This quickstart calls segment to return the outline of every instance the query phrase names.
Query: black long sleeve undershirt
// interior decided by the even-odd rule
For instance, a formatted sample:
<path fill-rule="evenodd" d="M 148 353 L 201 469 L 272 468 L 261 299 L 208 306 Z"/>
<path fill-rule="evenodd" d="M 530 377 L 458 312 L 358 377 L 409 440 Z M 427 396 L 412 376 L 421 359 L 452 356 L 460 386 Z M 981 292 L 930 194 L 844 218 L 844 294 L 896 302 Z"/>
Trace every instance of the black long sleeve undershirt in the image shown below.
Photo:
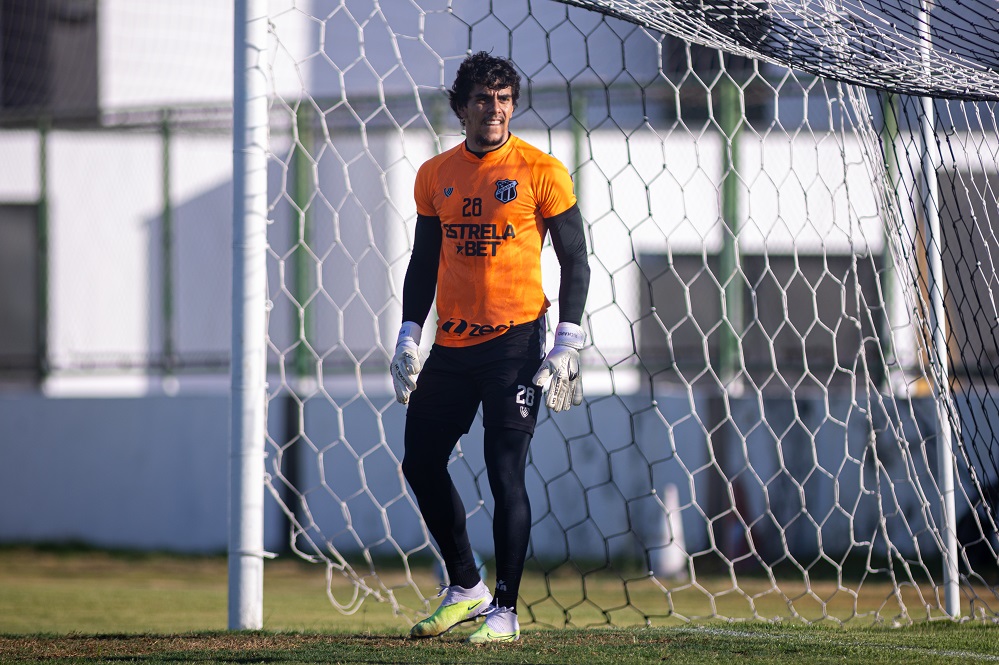
<path fill-rule="evenodd" d="M 443 235 L 440 218 L 435 216 L 418 215 L 411 258 L 404 281 L 402 320 L 415 322 L 422 327 L 425 323 L 435 297 Z"/>
<path fill-rule="evenodd" d="M 565 212 L 545 220 L 561 270 L 559 297 L 559 322 L 581 323 L 590 280 L 590 272 L 582 218 L 578 205 L 574 205 Z M 411 321 L 423 326 L 431 308 L 436 290 L 442 238 L 442 230 L 439 217 L 418 215 L 413 248 L 403 287 L 403 321 Z"/>
<path fill-rule="evenodd" d="M 559 262 L 561 271 L 559 297 L 559 321 L 580 325 L 590 282 L 590 271 L 582 217 L 578 205 L 574 205 L 561 214 L 546 220 L 553 247 Z"/>

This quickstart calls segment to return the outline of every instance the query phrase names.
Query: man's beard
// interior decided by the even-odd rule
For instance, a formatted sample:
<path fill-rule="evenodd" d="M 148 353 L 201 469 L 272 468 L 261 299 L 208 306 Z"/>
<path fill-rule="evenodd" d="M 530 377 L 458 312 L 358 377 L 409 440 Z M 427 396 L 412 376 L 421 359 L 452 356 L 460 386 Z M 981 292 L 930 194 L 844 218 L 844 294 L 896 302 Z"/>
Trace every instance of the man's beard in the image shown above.
<path fill-rule="evenodd" d="M 495 136 L 487 135 L 487 132 L 480 132 L 478 136 L 476 137 L 478 145 L 485 147 L 497 147 L 503 144 L 506 140 L 508 136 L 508 132 L 504 132 Z"/>

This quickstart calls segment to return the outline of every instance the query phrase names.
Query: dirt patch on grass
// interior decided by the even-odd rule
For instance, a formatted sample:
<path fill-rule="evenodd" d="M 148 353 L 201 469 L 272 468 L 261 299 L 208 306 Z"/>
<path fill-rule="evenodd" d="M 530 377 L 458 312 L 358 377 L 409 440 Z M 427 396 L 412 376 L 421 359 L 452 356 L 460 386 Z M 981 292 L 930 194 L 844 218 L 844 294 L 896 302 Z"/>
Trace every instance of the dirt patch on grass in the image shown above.
<path fill-rule="evenodd" d="M 50 637 L 0 637 L 0 662 L 73 658 L 110 658 L 133 657 L 178 653 L 190 654 L 194 653 L 215 654 L 226 652 L 283 651 L 315 646 L 337 640 L 336 636 L 324 635 L 267 635 L 218 633 L 218 634 L 167 636 L 131 635 L 74 635 Z"/>

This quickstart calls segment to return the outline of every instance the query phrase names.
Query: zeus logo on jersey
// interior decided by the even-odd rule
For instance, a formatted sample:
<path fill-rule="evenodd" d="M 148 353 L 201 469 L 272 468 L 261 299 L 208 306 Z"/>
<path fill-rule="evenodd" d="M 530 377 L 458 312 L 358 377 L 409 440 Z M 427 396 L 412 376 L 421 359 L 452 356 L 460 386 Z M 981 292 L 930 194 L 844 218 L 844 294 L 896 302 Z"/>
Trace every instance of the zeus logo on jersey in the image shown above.
<path fill-rule="evenodd" d="M 496 185 L 495 198 L 505 204 L 514 200 L 517 196 L 517 189 L 518 181 L 514 180 L 503 179 L 501 180 L 497 180 L 495 184 Z"/>
<path fill-rule="evenodd" d="M 507 324 L 493 325 L 469 322 L 463 319 L 458 319 L 452 318 L 442 324 L 441 329 L 445 332 L 451 335 L 458 336 L 477 337 L 507 330 L 514 325 L 513 320 Z"/>

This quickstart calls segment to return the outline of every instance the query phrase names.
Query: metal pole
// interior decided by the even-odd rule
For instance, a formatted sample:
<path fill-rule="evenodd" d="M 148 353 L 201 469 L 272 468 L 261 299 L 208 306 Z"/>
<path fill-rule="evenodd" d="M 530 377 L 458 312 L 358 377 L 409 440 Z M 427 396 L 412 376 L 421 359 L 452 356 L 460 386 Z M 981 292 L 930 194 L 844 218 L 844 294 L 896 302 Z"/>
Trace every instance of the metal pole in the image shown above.
<path fill-rule="evenodd" d="M 233 250 L 230 473 L 229 500 L 229 578 L 228 625 L 231 630 L 263 628 L 263 524 L 266 375 L 265 312 L 267 149 L 268 119 L 266 71 L 267 0 L 235 0 L 234 29 L 233 170 Z"/>
<path fill-rule="evenodd" d="M 308 385 L 316 382 L 316 364 L 309 342 L 313 316 L 311 310 L 303 304 L 310 294 L 310 276 L 316 273 L 316 269 L 307 250 L 312 237 L 309 201 L 316 188 L 311 152 L 314 141 L 313 124 L 315 120 L 311 106 L 303 101 L 295 112 L 298 142 L 294 150 L 293 167 L 290 172 L 290 189 L 294 203 L 298 211 L 293 225 L 291 241 L 295 247 L 292 260 L 294 300 L 299 303 L 298 317 L 294 318 L 295 328 L 291 332 L 294 338 L 300 340 L 293 353 L 293 373 L 285 398 L 285 442 L 295 441 L 304 436 L 304 398 L 309 390 Z M 286 532 L 293 534 L 302 514 L 302 505 L 293 488 L 299 486 L 303 453 L 302 442 L 283 448 L 277 459 L 286 481 L 281 488 L 281 500 L 294 516 L 285 522 Z M 284 545 L 289 551 L 295 547 L 294 536 Z"/>
<path fill-rule="evenodd" d="M 173 221 L 171 167 L 172 162 L 171 149 L 172 136 L 170 112 L 167 108 L 163 113 L 161 128 L 162 152 L 162 199 L 161 257 L 162 301 L 162 333 L 163 373 L 165 378 L 173 375 L 175 364 L 175 343 L 173 331 L 174 315 L 173 286 Z"/>
<path fill-rule="evenodd" d="M 719 79 L 719 100 L 718 121 L 722 136 L 722 165 L 721 206 L 724 225 L 719 256 L 719 280 L 723 283 L 724 297 L 721 311 L 726 323 L 720 328 L 719 377 L 731 397 L 741 396 L 743 386 L 740 339 L 744 331 L 744 282 L 741 276 L 739 245 L 742 212 L 739 205 L 739 149 L 742 116 L 741 91 L 735 80 L 728 73 Z"/>
<path fill-rule="evenodd" d="M 739 207 L 739 144 L 743 114 L 740 88 L 728 69 L 723 67 L 723 75 L 718 79 L 717 120 L 722 146 L 722 162 L 720 204 L 723 223 L 721 245 L 718 252 L 718 279 L 722 286 L 720 313 L 724 319 L 720 331 L 717 377 L 722 389 L 708 399 L 710 432 L 709 442 L 717 473 L 709 474 L 708 513 L 712 521 L 715 538 L 719 539 L 719 552 L 727 556 L 732 555 L 729 539 L 724 534 L 726 520 L 717 517 L 734 508 L 728 496 L 734 474 L 731 457 L 735 448 L 736 431 L 731 415 L 731 400 L 741 397 L 744 389 L 741 354 L 741 336 L 743 332 L 744 284 L 740 267 L 739 238 L 742 212 Z M 729 61 L 721 60 L 726 67 Z"/>
<path fill-rule="evenodd" d="M 300 305 L 308 298 L 310 290 L 310 276 L 316 273 L 316 268 L 307 250 L 311 241 L 311 215 L 309 202 L 317 187 L 313 173 L 313 161 L 310 153 L 313 148 L 313 125 L 315 121 L 311 106 L 302 102 L 296 113 L 298 140 L 294 153 L 294 167 L 290 173 L 293 201 L 299 211 L 295 219 L 292 241 L 296 247 L 293 260 L 294 280 L 294 296 L 301 307 L 299 326 L 292 334 L 301 341 L 294 351 L 295 385 L 292 390 L 299 390 L 306 377 L 315 377 L 315 360 L 307 343 L 312 329 L 312 309 Z"/>
<path fill-rule="evenodd" d="M 956 532 L 954 461 L 950 423 L 946 404 L 949 390 L 949 365 L 946 336 L 946 314 L 943 296 L 944 282 L 942 259 L 942 238 L 939 215 L 937 166 L 931 149 L 936 141 L 934 128 L 935 122 L 934 100 L 930 97 L 922 97 L 920 118 L 921 142 L 921 196 L 926 228 L 927 276 L 931 311 L 932 353 L 937 372 L 937 406 L 938 428 L 937 457 L 944 545 L 943 566 L 945 612 L 952 618 L 958 618 L 961 612 L 959 592 L 958 548 Z M 920 0 L 919 20 L 920 47 L 924 66 L 929 72 L 929 57 L 931 49 L 930 14 L 932 7 L 932 0 Z"/>
<path fill-rule="evenodd" d="M 884 308 L 878 324 L 878 332 L 882 355 L 876 363 L 876 381 L 881 390 L 893 391 L 887 365 L 898 359 L 893 336 L 895 306 L 899 299 L 897 291 L 899 285 L 896 275 L 894 257 L 892 251 L 892 239 L 894 234 L 901 233 L 901 229 L 893 229 L 889 220 L 892 216 L 886 213 L 882 231 L 883 250 L 881 274 L 880 279 Z M 899 198 L 900 177 L 896 147 L 899 131 L 898 125 L 896 96 L 890 93 L 882 93 L 882 105 L 883 123 L 881 136 L 886 177 L 886 192 L 889 199 L 886 211 L 897 210 L 902 211 L 898 204 Z M 901 213 L 898 218 L 901 225 Z"/>
<path fill-rule="evenodd" d="M 49 135 L 51 128 L 51 118 L 46 116 L 39 120 L 39 170 L 38 233 L 37 239 L 38 259 L 37 328 L 38 332 L 37 365 L 40 384 L 48 377 L 51 371 L 49 352 L 50 341 L 49 324 L 50 319 L 49 306 L 50 279 L 49 274 L 50 260 L 49 233 Z"/>

